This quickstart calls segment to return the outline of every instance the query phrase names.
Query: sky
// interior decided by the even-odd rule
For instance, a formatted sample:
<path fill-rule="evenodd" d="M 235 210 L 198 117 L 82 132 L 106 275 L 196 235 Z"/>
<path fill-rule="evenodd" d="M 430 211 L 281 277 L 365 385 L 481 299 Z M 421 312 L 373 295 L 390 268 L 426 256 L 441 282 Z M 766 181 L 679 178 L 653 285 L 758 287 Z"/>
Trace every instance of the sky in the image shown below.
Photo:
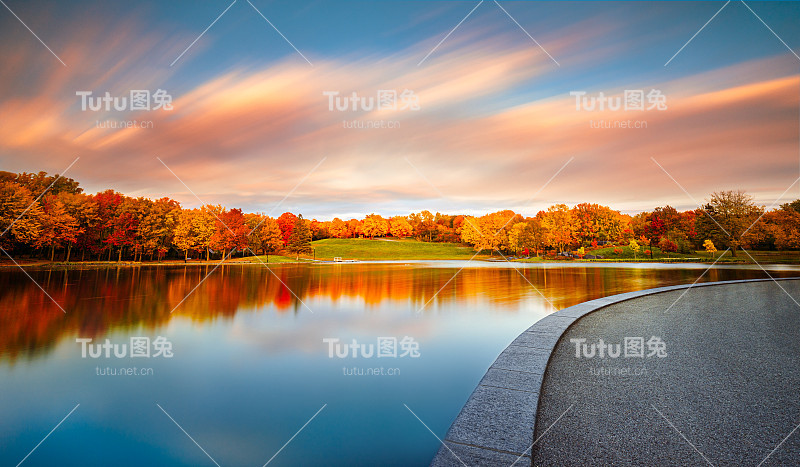
<path fill-rule="evenodd" d="M 345 1 L 59 2 L 6 0 L 0 13 L 0 171 L 64 173 L 91 193 L 109 188 L 134 196 L 173 197 L 189 208 L 207 203 L 278 215 L 286 210 L 321 220 L 356 217 L 374 212 L 387 216 L 420 211 L 479 214 L 510 208 L 529 217 L 555 203 L 594 202 L 632 214 L 666 204 L 692 210 L 718 190 L 743 189 L 766 207 L 800 198 L 800 60 L 800 4 L 794 2 L 639 2 Z M 150 90 L 151 110 L 83 109 L 81 95 L 129 97 L 132 90 Z M 624 98 L 626 90 L 643 92 L 645 109 L 600 110 L 577 106 L 575 92 Z M 397 92 L 396 108 L 330 108 L 331 93 L 373 99 L 382 91 Z M 172 109 L 152 109 L 157 90 L 170 96 Z M 108 128 L 131 120 L 148 127 Z"/>

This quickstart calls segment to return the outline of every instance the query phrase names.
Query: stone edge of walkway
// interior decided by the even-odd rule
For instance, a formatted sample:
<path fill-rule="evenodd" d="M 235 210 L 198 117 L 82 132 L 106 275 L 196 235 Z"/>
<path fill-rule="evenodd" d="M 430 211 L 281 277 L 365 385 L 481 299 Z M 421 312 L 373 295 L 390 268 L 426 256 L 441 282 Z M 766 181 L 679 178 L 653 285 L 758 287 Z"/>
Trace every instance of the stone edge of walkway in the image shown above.
<path fill-rule="evenodd" d="M 532 444 L 540 392 L 545 372 L 553 351 L 563 334 L 581 317 L 611 305 L 650 295 L 697 287 L 771 281 L 796 280 L 800 277 L 787 277 L 709 282 L 661 287 L 619 294 L 588 301 L 563 309 L 544 317 L 518 336 L 497 358 L 487 371 L 461 410 L 442 441 L 442 445 L 432 461 L 430 466 L 489 465 L 530 465 Z"/>

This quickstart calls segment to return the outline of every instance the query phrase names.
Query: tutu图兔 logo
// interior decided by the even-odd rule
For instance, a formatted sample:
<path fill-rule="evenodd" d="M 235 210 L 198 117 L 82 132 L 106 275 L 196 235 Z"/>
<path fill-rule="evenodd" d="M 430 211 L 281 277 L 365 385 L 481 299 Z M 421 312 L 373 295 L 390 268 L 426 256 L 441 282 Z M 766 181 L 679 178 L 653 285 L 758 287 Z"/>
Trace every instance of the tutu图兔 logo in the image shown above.
<path fill-rule="evenodd" d="M 587 344 L 587 339 L 583 338 L 571 338 L 569 341 L 575 345 L 575 358 L 592 358 L 596 356 L 601 359 L 606 358 L 618 358 L 621 354 L 625 358 L 642 358 L 655 356 L 659 358 L 667 357 L 666 344 L 660 337 L 652 336 L 647 341 L 642 337 L 624 337 L 624 345 L 607 343 L 602 339 L 598 339 L 597 343 Z M 645 352 L 645 344 L 647 348 Z"/>
<path fill-rule="evenodd" d="M 367 112 L 375 110 L 408 110 L 415 111 L 420 110 L 419 97 L 412 90 L 404 89 L 400 94 L 395 90 L 377 90 L 377 96 L 362 97 L 354 91 L 349 97 L 339 96 L 339 91 L 324 91 L 322 94 L 328 97 L 328 107 L 329 111 L 363 111 Z"/>
<path fill-rule="evenodd" d="M 129 96 L 115 97 L 111 96 L 109 92 L 105 92 L 104 96 L 92 97 L 93 91 L 76 91 L 76 95 L 81 97 L 81 111 L 104 111 L 109 112 L 113 110 L 119 111 L 160 110 L 173 110 L 172 101 L 172 96 L 162 89 L 158 89 L 152 93 L 148 90 L 131 90 Z"/>
<path fill-rule="evenodd" d="M 153 358 L 160 357 L 169 358 L 173 357 L 172 343 L 162 336 L 159 336 L 152 340 L 148 337 L 130 337 L 130 343 L 112 343 L 109 339 L 105 339 L 104 343 L 92 344 L 92 338 L 76 338 L 76 343 L 81 343 L 81 358 L 98 358 L 102 357 L 109 358 L 113 357 L 118 358 Z"/>
<path fill-rule="evenodd" d="M 406 336 L 399 340 L 395 337 L 377 337 L 377 344 L 371 344 L 359 343 L 356 339 L 352 339 L 350 344 L 339 343 L 340 339 L 336 338 L 323 338 L 322 341 L 328 344 L 328 354 L 329 358 L 371 358 L 375 357 L 380 358 L 400 358 L 407 357 L 416 358 L 420 357 L 419 344 L 414 338 Z"/>
<path fill-rule="evenodd" d="M 592 95 L 587 96 L 586 91 L 571 91 L 570 95 L 575 97 L 575 110 L 580 111 L 605 111 L 603 110 L 616 111 L 623 110 L 628 111 L 661 110 L 659 111 L 667 110 L 666 97 L 660 90 L 652 89 L 646 93 L 641 89 L 634 90 L 625 90 L 623 96 L 607 96 L 604 92 L 599 92 L 596 96 Z"/>

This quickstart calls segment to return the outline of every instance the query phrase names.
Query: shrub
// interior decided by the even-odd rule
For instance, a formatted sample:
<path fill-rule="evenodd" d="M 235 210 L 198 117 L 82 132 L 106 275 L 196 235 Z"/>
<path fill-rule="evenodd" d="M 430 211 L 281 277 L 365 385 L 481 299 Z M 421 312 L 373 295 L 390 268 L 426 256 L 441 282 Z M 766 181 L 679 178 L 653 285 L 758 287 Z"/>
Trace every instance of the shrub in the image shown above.
<path fill-rule="evenodd" d="M 647 249 L 649 250 L 645 250 L 644 253 L 645 255 L 650 256 L 652 254 L 651 250 Z"/>
<path fill-rule="evenodd" d="M 666 238 L 662 238 L 658 245 L 660 249 L 664 252 L 668 252 L 672 253 L 677 252 L 678 248 L 677 243 L 673 242 Z"/>
<path fill-rule="evenodd" d="M 622 254 L 623 250 L 620 248 L 615 247 L 613 251 L 613 252 L 615 255 L 619 255 Z"/>

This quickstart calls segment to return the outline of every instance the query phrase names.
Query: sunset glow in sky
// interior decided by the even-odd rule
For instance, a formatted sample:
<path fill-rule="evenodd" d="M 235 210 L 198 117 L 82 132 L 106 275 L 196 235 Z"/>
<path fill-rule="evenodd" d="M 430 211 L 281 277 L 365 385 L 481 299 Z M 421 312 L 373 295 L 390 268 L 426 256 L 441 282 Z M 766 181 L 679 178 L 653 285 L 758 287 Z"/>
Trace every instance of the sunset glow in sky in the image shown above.
<path fill-rule="evenodd" d="M 173 197 L 189 208 L 201 204 L 176 176 L 205 202 L 267 213 L 306 177 L 272 215 L 291 210 L 319 220 L 376 213 L 388 216 L 422 210 L 477 214 L 508 208 L 530 216 L 554 203 L 594 202 L 632 213 L 668 203 L 681 209 L 693 208 L 714 190 L 743 189 L 769 207 L 800 176 L 800 49 L 800 3 L 732 2 L 678 54 L 674 54 L 725 4 L 721 2 L 482 2 L 361 2 L 305 2 L 249 1 L 61 3 L 7 0 L 6 5 L 50 47 L 58 59 L 5 7 L 0 10 L 0 170 L 59 173 L 80 156 L 68 173 L 90 192 L 111 188 L 134 196 Z M 131 90 L 162 90 L 171 94 L 173 110 L 83 111 L 78 91 L 127 96 Z M 572 91 L 619 96 L 626 90 L 655 90 L 666 96 L 666 110 L 577 110 Z M 419 110 L 330 111 L 326 92 L 373 97 L 381 90 L 410 91 L 419 99 Z M 103 121 L 152 121 L 152 128 L 103 128 Z M 600 121 L 645 122 L 646 128 L 591 128 Z M 396 128 L 346 128 L 353 122 L 388 122 Z M 800 185 L 795 185 L 780 202 L 800 198 Z M 218 16 L 218 21 L 190 47 Z"/>

